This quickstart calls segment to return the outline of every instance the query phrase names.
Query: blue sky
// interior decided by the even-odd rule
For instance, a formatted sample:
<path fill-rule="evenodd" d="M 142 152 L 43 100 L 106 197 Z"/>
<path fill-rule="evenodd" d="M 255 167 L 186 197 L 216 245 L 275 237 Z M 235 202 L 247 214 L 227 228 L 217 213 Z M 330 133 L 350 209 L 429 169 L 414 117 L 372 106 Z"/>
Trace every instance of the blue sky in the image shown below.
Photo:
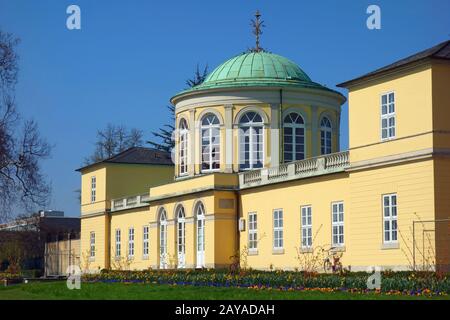
<path fill-rule="evenodd" d="M 108 122 L 143 129 L 147 138 L 151 137 L 150 131 L 168 122 L 169 116 L 165 107 L 170 97 L 185 87 L 185 79 L 191 76 L 197 63 L 207 64 L 212 68 L 255 43 L 248 23 L 257 8 L 261 11 L 266 25 L 262 39 L 262 47 L 292 59 L 315 81 L 333 88 L 336 84 L 368 72 L 450 38 L 450 0 L 420 0 L 372 1 L 358 0 L 276 1 L 238 0 L 216 1 L 139 1 L 39 0 L 0 0 L 0 29 L 11 32 L 23 40 L 18 49 L 20 56 L 20 72 L 16 95 L 19 109 L 24 117 L 36 119 L 42 133 L 54 147 L 52 157 L 43 163 L 43 169 L 53 185 L 51 208 L 66 211 L 66 215 L 79 216 L 79 206 L 74 190 L 79 189 L 80 177 L 75 170 L 92 151 L 97 129 L 105 127 Z M 66 9 L 72 3 L 81 7 L 82 30 L 70 32 L 66 27 Z M 382 14 L 382 30 L 371 30 L 366 29 L 366 9 L 371 4 L 380 5 Z M 341 145 L 344 150 L 348 145 L 347 117 L 349 109 L 344 104 L 342 119 Z"/>

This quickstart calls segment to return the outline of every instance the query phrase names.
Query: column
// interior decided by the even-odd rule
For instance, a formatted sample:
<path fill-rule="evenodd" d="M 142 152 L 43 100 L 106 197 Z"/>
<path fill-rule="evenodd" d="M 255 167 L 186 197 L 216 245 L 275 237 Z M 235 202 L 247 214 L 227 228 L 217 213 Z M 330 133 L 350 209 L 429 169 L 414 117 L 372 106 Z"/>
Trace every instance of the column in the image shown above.
<path fill-rule="evenodd" d="M 280 135 L 279 118 L 279 114 L 280 106 L 277 104 L 270 104 L 271 110 L 270 129 L 271 135 L 271 144 L 270 148 L 271 152 L 270 157 L 271 157 L 270 166 L 275 167 L 280 164 L 280 145 L 279 147 L 280 141 Z"/>
<path fill-rule="evenodd" d="M 319 118 L 318 120 L 317 108 L 316 106 L 312 106 L 311 111 L 312 109 L 311 116 L 311 120 L 310 118 L 311 124 L 311 137 L 312 149 L 311 147 L 312 153 L 309 157 L 315 157 L 320 155 L 318 143 L 319 135 L 318 125 Z"/>
<path fill-rule="evenodd" d="M 195 133 L 196 129 L 195 116 L 195 109 L 191 109 L 189 112 L 189 128 L 188 149 L 188 175 L 191 176 L 195 174 L 195 159 L 196 151 L 195 153 L 196 145 L 196 137 Z"/>
<path fill-rule="evenodd" d="M 230 173 L 233 171 L 233 106 L 232 104 L 229 104 L 225 105 L 225 138 L 225 172 Z"/>
<path fill-rule="evenodd" d="M 336 111 L 335 120 L 336 118 L 335 128 L 336 126 L 335 139 L 336 143 L 335 152 L 339 152 L 340 150 L 340 119 L 341 115 L 339 111 Z"/>

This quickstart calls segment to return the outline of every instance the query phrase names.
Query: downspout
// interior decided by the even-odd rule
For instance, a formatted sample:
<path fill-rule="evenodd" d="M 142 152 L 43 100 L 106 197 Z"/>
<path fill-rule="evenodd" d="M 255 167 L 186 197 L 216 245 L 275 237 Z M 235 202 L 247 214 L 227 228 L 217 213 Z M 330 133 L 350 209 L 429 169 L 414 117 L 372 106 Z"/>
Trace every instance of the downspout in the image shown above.
<path fill-rule="evenodd" d="M 281 163 L 285 162 L 284 161 L 282 150 L 283 143 L 282 138 L 283 140 L 282 133 L 282 125 L 283 121 L 282 117 L 283 97 L 283 92 L 281 88 L 279 91 L 279 100 L 280 104 L 278 120 L 279 121 L 278 125 L 279 131 L 278 140 L 279 138 L 279 162 Z"/>

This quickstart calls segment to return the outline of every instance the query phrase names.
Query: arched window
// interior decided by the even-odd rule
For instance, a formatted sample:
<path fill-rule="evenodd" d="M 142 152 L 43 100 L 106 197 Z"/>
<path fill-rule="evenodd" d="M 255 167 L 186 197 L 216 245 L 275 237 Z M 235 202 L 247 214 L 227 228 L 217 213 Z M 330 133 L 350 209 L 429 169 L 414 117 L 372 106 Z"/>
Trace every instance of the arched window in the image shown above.
<path fill-rule="evenodd" d="M 202 171 L 206 172 L 209 171 L 218 170 L 220 167 L 220 124 L 219 120 L 216 115 L 209 113 L 202 118 L 201 127 L 201 141 L 202 163 Z"/>
<path fill-rule="evenodd" d="M 185 211 L 183 206 L 179 205 L 177 208 L 176 212 L 177 220 L 177 243 L 178 263 L 178 267 L 180 268 L 184 268 L 185 266 Z"/>
<path fill-rule="evenodd" d="M 162 207 L 159 212 L 159 230 L 160 258 L 160 268 L 162 269 L 166 269 L 167 267 L 167 216 L 166 211 Z"/>
<path fill-rule="evenodd" d="M 249 111 L 240 118 L 239 125 L 239 166 L 241 170 L 245 170 L 259 168 L 263 166 L 264 159 L 263 148 L 264 143 L 263 130 L 263 120 L 260 114 L 253 111 Z"/>
<path fill-rule="evenodd" d="M 286 162 L 301 160 L 305 158 L 305 130 L 304 121 L 301 115 L 297 113 L 292 112 L 285 117 L 283 122 L 284 160 Z"/>
<path fill-rule="evenodd" d="M 196 241 L 197 261 L 197 268 L 201 268 L 205 266 L 205 209 L 203 203 L 199 202 L 196 207 L 195 213 L 196 215 Z"/>
<path fill-rule="evenodd" d="M 323 117 L 320 124 L 321 142 L 321 154 L 328 154 L 332 153 L 332 127 L 331 122 L 327 117 Z"/>
<path fill-rule="evenodd" d="M 188 148 L 188 127 L 187 123 L 185 119 L 181 119 L 180 121 L 178 131 L 179 129 L 179 174 L 182 175 L 187 174 L 188 166 L 187 167 L 188 159 L 188 154 L 187 156 Z"/>

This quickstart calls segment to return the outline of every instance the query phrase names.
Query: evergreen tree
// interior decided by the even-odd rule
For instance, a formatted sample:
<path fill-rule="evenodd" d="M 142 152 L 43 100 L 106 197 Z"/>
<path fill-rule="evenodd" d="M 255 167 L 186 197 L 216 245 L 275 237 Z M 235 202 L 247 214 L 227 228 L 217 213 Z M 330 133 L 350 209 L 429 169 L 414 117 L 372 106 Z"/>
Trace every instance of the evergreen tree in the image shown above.
<path fill-rule="evenodd" d="M 175 121 L 175 106 L 171 104 L 171 105 L 166 106 L 170 112 L 170 119 L 172 124 L 166 124 L 162 127 L 158 129 L 160 131 L 151 131 L 152 135 L 158 139 L 158 141 L 148 141 L 147 143 L 154 147 L 156 149 L 164 151 L 169 152 L 175 147 L 175 142 L 172 137 L 172 135 L 175 129 L 174 125 Z M 190 88 L 194 87 L 203 83 L 207 76 L 208 72 L 208 65 L 201 71 L 198 63 L 193 78 L 186 80 L 186 85 Z"/>

